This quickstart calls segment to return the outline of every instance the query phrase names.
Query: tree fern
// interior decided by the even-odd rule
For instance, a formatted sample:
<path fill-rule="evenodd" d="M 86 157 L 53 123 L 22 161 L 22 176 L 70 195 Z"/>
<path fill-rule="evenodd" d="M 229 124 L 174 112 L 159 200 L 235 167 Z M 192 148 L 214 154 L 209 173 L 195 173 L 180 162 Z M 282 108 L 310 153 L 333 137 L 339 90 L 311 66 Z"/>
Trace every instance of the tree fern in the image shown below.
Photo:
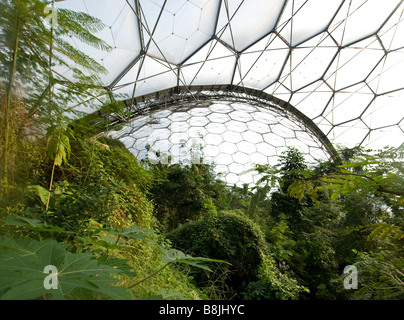
<path fill-rule="evenodd" d="M 2 0 L 0 4 L 0 90 L 3 106 L 0 110 L 1 121 L 0 128 L 0 157 L 2 165 L 0 172 L 0 180 L 5 190 L 9 183 L 10 170 L 9 165 L 14 162 L 18 143 L 15 132 L 18 128 L 13 126 L 16 107 L 13 102 L 17 99 L 23 99 L 23 106 L 30 121 L 36 121 L 45 128 L 61 121 L 69 121 L 64 117 L 69 103 L 88 97 L 94 97 L 94 90 L 101 88 L 100 80 L 98 75 L 106 72 L 105 68 L 95 60 L 72 45 L 69 39 L 72 37 L 88 46 L 103 50 L 110 50 L 109 45 L 94 35 L 105 27 L 99 19 L 92 17 L 85 13 L 62 9 L 57 12 L 58 24 L 55 28 L 46 21 L 47 11 L 45 7 L 46 3 L 39 0 Z M 67 79 L 56 71 L 62 69 L 71 71 L 73 79 Z M 76 82 L 86 83 L 86 85 L 77 85 Z"/>

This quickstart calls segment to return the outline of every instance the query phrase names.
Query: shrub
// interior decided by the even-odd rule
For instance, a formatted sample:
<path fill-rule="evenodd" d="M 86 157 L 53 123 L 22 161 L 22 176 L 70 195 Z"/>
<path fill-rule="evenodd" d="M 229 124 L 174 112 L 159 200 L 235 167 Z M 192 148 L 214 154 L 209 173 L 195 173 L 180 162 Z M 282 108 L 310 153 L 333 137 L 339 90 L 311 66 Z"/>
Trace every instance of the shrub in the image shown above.
<path fill-rule="evenodd" d="M 266 243 L 263 235 L 260 229 L 250 219 L 231 210 L 230 212 L 222 212 L 216 216 L 206 217 L 199 221 L 187 223 L 171 232 L 166 236 L 172 241 L 172 245 L 192 255 L 224 260 L 230 263 L 229 265 L 220 265 L 215 271 L 228 276 L 221 278 L 229 288 L 228 297 L 234 292 L 237 298 L 250 281 L 257 280 L 258 269 L 261 262 L 261 251 L 266 251 Z M 205 286 L 209 279 L 206 274 L 198 270 L 194 275 L 196 282 L 201 286 Z"/>

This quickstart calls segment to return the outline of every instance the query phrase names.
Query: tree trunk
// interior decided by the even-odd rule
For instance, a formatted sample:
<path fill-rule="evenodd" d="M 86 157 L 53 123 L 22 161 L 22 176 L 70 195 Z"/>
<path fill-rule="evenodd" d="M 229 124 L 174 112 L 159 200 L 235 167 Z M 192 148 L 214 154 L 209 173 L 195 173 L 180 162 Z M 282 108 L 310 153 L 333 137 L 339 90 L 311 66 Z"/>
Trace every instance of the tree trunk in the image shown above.
<path fill-rule="evenodd" d="M 11 133 L 12 127 L 10 126 L 11 108 L 11 104 L 14 84 L 17 64 L 18 52 L 19 40 L 20 18 L 20 8 L 18 3 L 17 13 L 16 30 L 15 44 L 14 45 L 12 61 L 10 69 L 10 75 L 6 93 L 6 100 L 4 110 L 4 133 L 3 156 L 3 178 L 2 180 L 3 188 L 7 193 L 9 185 L 9 163 L 10 147 L 12 143 L 10 140 L 12 135 Z"/>

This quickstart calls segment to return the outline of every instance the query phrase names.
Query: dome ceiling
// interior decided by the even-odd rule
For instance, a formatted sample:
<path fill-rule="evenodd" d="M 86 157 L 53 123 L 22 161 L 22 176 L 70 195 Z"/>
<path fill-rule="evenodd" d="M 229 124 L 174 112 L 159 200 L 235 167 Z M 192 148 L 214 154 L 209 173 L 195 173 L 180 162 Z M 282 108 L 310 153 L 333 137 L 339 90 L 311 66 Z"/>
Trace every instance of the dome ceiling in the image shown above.
<path fill-rule="evenodd" d="M 189 88 L 197 86 L 216 86 L 225 85 L 258 90 L 288 103 L 308 117 L 333 144 L 341 144 L 348 147 L 359 145 L 375 148 L 400 145 L 404 140 L 404 5 L 402 0 L 354 0 L 350 1 L 328 0 L 191 0 L 114 0 L 68 0 L 55 2 L 57 6 L 88 13 L 101 19 L 107 27 L 97 35 L 106 41 L 114 50 L 106 53 L 87 46 L 73 39 L 72 43 L 103 64 L 109 73 L 102 79 L 104 86 L 110 91 L 126 95 L 128 101 L 134 102 L 138 97 L 173 88 Z M 60 74 L 69 79 L 69 70 L 60 70 Z"/>

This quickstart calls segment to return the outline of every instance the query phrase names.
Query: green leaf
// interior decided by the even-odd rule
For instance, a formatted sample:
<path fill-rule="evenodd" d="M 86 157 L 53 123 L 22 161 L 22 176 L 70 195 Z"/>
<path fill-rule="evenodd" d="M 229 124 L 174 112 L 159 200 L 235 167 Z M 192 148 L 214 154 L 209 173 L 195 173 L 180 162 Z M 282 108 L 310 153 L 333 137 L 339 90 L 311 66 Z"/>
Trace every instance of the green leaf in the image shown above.
<path fill-rule="evenodd" d="M 65 233 L 69 234 L 73 234 L 73 232 L 64 230 L 64 229 L 57 226 L 49 225 L 44 221 L 43 221 L 36 219 L 24 217 L 19 217 L 7 216 L 7 217 L 4 224 L 8 226 L 16 226 L 23 227 L 29 229 L 38 231 L 51 232 Z"/>
<path fill-rule="evenodd" d="M 127 238 L 130 238 L 142 240 L 150 240 L 150 237 L 156 232 L 153 230 L 145 228 L 141 228 L 137 226 L 133 226 L 125 229 L 121 231 L 113 230 L 108 232 L 111 233 L 109 234 L 123 236 Z"/>
<path fill-rule="evenodd" d="M 120 299 L 127 299 L 126 288 L 113 286 L 110 284 L 116 284 L 119 280 L 110 276 L 114 274 L 120 274 L 121 270 L 105 264 L 101 264 L 89 253 L 71 253 L 66 250 L 68 244 L 60 243 L 54 240 L 44 240 L 43 242 L 27 239 L 17 241 L 9 238 L 1 238 L 0 243 L 0 285 L 1 299 L 37 299 L 46 296 L 55 299 L 74 299 L 77 292 L 90 292 L 111 298 Z M 44 284 L 45 277 L 49 275 L 44 273 L 44 268 L 49 265 L 57 267 L 57 277 L 58 285 L 57 289 L 45 289 Z"/>
<path fill-rule="evenodd" d="M 191 265 L 196 267 L 202 269 L 209 271 L 213 271 L 208 267 L 202 263 L 210 262 L 229 263 L 223 260 L 214 259 L 199 257 L 193 257 L 182 252 L 182 251 L 174 249 L 165 249 L 161 247 L 160 248 L 162 251 L 162 255 L 161 255 L 163 262 L 168 263 L 177 263 L 175 262 Z"/>
<path fill-rule="evenodd" d="M 39 185 L 32 185 L 28 187 L 27 190 L 32 192 L 38 196 L 43 204 L 46 204 L 49 194 L 49 190 Z"/>

